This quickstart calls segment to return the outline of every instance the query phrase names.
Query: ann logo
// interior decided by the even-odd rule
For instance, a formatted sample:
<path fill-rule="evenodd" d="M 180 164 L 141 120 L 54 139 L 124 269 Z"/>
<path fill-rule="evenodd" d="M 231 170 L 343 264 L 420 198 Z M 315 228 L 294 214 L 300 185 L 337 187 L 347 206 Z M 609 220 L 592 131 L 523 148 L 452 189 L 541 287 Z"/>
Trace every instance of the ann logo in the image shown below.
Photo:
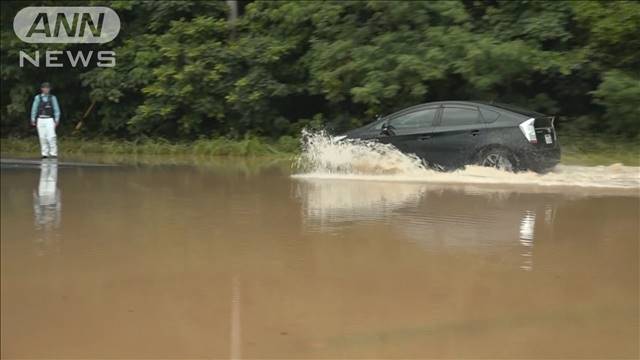
<path fill-rule="evenodd" d="M 98 13 L 97 25 L 90 13 L 79 13 L 75 12 L 70 22 L 64 13 L 57 13 L 55 17 L 55 24 L 52 32 L 52 27 L 49 22 L 49 18 L 47 13 L 39 13 L 36 17 L 26 36 L 31 37 L 35 34 L 43 34 L 46 38 L 55 37 L 59 37 L 61 29 L 65 30 L 65 35 L 71 37 L 78 36 L 83 38 L 88 27 L 94 37 L 99 37 L 101 33 L 104 22 L 105 13 Z"/>
<path fill-rule="evenodd" d="M 89 7 L 73 6 L 71 7 L 27 7 L 19 11 L 15 16 L 13 25 L 15 34 L 23 41 L 29 43 L 105 43 L 114 39 L 120 31 L 120 19 L 116 12 L 107 7 Z"/>

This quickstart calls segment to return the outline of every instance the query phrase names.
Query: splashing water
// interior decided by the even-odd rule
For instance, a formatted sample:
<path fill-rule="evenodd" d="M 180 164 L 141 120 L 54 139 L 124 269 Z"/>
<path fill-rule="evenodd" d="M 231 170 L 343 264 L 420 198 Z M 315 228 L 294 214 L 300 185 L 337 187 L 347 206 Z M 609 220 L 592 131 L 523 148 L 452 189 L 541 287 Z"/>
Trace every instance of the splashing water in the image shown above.
<path fill-rule="evenodd" d="M 625 166 L 620 164 L 605 166 L 573 166 L 560 164 L 549 173 L 543 174 L 532 172 L 511 173 L 492 168 L 472 165 L 454 172 L 440 172 L 426 168 L 421 159 L 414 155 L 402 153 L 392 145 L 354 139 L 342 139 L 332 137 L 323 132 L 313 132 L 303 131 L 303 150 L 295 164 L 298 172 L 294 177 L 300 179 L 331 179 L 387 181 L 463 184 L 529 185 L 529 189 L 538 189 L 542 187 L 570 187 L 610 189 L 622 190 L 626 193 L 640 195 L 640 167 Z"/>
<path fill-rule="evenodd" d="M 315 133 L 303 130 L 302 136 L 303 140 L 303 151 L 296 161 L 297 168 L 307 173 L 328 174 L 359 175 L 389 175 L 393 174 L 412 175 L 421 175 L 428 171 L 423 165 L 421 159 L 412 154 L 404 154 L 392 145 L 356 139 L 342 139 L 328 135 L 323 131 Z"/>

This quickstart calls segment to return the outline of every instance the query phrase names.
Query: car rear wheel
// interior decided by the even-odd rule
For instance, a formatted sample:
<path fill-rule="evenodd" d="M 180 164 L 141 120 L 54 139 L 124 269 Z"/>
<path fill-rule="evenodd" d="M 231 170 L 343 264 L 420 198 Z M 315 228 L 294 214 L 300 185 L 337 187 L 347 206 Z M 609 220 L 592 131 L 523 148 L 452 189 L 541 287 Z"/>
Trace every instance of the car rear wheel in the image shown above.
<path fill-rule="evenodd" d="M 497 169 L 511 172 L 515 172 L 515 163 L 513 155 L 509 151 L 501 149 L 491 149 L 483 153 L 480 160 L 480 165 L 487 167 L 492 167 Z"/>

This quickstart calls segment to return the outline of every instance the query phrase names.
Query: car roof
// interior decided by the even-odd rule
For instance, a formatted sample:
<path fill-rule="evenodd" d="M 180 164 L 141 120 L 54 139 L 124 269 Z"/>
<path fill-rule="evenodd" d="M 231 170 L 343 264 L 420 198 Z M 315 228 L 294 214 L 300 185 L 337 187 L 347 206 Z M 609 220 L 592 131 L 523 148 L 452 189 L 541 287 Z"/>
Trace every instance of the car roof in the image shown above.
<path fill-rule="evenodd" d="M 460 101 L 451 100 L 447 101 L 441 101 L 425 103 L 403 109 L 389 115 L 398 115 L 405 112 L 431 106 L 450 105 L 459 105 L 476 106 L 480 105 L 484 107 L 493 108 L 493 110 L 505 110 L 510 112 L 528 117 L 543 117 L 547 115 L 541 113 L 519 107 L 518 106 L 495 102 L 477 101 Z"/>
<path fill-rule="evenodd" d="M 505 110 L 530 117 L 541 117 L 546 116 L 545 114 L 530 110 L 514 105 L 507 104 L 503 103 L 493 102 L 489 102 L 477 101 L 478 104 L 488 106 Z"/>

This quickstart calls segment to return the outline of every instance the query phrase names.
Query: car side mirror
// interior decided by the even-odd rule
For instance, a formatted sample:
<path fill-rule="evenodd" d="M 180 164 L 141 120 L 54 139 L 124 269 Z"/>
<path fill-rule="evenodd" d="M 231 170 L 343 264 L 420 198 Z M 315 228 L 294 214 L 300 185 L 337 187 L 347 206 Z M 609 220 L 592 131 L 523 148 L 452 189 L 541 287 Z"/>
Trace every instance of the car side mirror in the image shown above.
<path fill-rule="evenodd" d="M 386 122 L 385 121 L 382 125 L 380 134 L 383 135 L 387 136 L 391 136 L 395 134 L 394 129 L 394 127 Z"/>

